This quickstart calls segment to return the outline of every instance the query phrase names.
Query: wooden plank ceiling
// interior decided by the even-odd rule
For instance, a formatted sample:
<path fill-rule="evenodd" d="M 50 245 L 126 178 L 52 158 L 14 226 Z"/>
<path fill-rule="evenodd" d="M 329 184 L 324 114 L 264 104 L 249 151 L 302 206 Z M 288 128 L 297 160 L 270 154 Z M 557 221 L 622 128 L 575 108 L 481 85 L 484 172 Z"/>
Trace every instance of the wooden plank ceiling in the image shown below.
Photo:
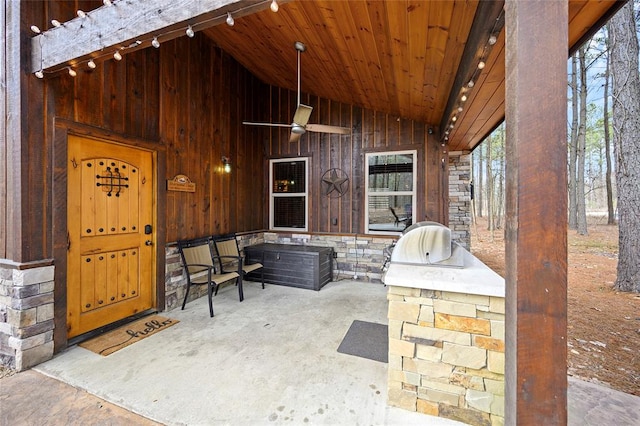
<path fill-rule="evenodd" d="M 296 53 L 294 43 L 301 40 L 308 48 L 302 55 L 302 92 L 391 114 L 428 123 L 442 139 L 447 137 L 450 150 L 473 149 L 493 129 L 503 121 L 505 112 L 505 39 L 503 2 L 475 1 L 428 1 L 406 0 L 371 1 L 300 0 L 281 4 L 277 13 L 265 10 L 235 19 L 235 26 L 220 24 L 204 30 L 208 36 L 264 82 L 295 91 L 297 86 Z M 614 1 L 569 1 L 569 49 L 574 48 L 586 36 L 597 30 L 621 4 Z M 493 34 L 497 42 L 492 46 L 488 41 Z M 481 71 L 477 67 L 481 59 L 486 65 Z M 469 79 L 474 81 L 473 88 L 468 87 Z"/>
<path fill-rule="evenodd" d="M 302 57 L 302 92 L 426 123 L 451 150 L 472 149 L 505 118 L 505 42 L 504 1 L 453 0 L 280 0 L 279 12 L 275 13 L 268 9 L 272 0 L 121 0 L 104 3 L 92 0 L 91 4 L 102 5 L 91 12 L 91 18 L 80 17 L 32 38 L 31 71 L 59 68 L 102 56 L 111 49 L 126 52 L 150 47 L 152 39 L 160 33 L 160 42 L 185 36 L 186 27 L 203 32 L 265 83 L 295 91 L 297 87 L 297 63 L 294 43 L 299 41 L 307 45 Z M 626 2 L 611 0 L 572 0 L 568 2 L 569 18 L 569 51 L 576 48 Z M 234 14 L 235 26 L 225 25 L 226 12 Z"/>

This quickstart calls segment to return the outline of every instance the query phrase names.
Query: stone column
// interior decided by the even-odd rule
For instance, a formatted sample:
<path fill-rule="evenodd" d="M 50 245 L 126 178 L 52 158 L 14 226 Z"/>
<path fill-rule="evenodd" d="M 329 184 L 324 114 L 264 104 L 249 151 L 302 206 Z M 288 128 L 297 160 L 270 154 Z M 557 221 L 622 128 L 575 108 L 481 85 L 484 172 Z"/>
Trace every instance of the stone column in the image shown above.
<path fill-rule="evenodd" d="M 470 249 L 471 227 L 472 222 L 471 199 L 470 185 L 471 181 L 471 155 L 470 151 L 453 151 L 449 153 L 449 227 L 452 232 L 452 238 L 462 246 L 469 250 Z"/>
<path fill-rule="evenodd" d="M 26 269 L 21 269 L 20 265 L 0 265 L 0 363 L 20 371 L 31 367 L 52 358 L 54 349 L 53 337 L 54 321 L 54 266 L 35 267 Z"/>

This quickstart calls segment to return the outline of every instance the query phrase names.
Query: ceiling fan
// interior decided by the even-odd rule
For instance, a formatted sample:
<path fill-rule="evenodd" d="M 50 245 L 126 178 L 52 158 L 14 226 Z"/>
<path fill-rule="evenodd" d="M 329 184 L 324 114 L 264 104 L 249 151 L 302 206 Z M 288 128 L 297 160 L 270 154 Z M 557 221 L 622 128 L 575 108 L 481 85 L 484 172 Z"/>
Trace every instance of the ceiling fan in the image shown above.
<path fill-rule="evenodd" d="M 326 133 L 343 134 L 350 134 L 352 129 L 345 127 L 308 123 L 313 107 L 301 104 L 300 99 L 300 54 L 306 50 L 306 46 L 301 42 L 297 41 L 294 45 L 297 52 L 297 69 L 298 73 L 297 92 L 297 107 L 291 124 L 277 123 L 270 123 L 252 122 L 244 121 L 243 124 L 248 125 L 252 125 L 276 127 L 286 127 L 291 128 L 290 142 L 297 142 L 306 131 Z"/>

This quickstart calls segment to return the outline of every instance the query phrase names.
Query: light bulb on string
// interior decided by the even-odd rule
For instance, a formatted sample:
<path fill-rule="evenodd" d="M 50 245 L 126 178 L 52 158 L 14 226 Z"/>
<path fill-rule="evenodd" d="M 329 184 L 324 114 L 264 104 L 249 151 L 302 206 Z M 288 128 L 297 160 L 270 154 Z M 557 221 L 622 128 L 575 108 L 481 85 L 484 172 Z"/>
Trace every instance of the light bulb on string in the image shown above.
<path fill-rule="evenodd" d="M 462 102 L 466 102 L 467 98 L 467 97 L 466 95 L 462 95 L 461 100 Z"/>
<path fill-rule="evenodd" d="M 90 59 L 87 64 L 87 65 L 90 69 L 94 69 L 96 68 L 96 64 L 93 59 Z"/>
<path fill-rule="evenodd" d="M 30 29 L 35 33 L 40 35 L 41 31 L 38 26 L 34 25 L 31 25 Z"/>
<path fill-rule="evenodd" d="M 452 120 L 452 122 L 458 121 L 457 120 L 457 116 L 453 116 L 451 120 Z"/>
<path fill-rule="evenodd" d="M 63 24 L 59 21 L 55 19 L 53 19 L 52 18 L 51 23 L 54 27 L 61 27 L 62 25 Z"/>
<path fill-rule="evenodd" d="M 272 0 L 270 7 L 271 11 L 275 13 L 276 12 L 278 12 L 279 8 L 279 6 L 276 0 Z"/>
<path fill-rule="evenodd" d="M 87 15 L 84 11 L 79 9 L 78 11 L 77 9 L 77 16 L 81 18 L 86 18 L 87 16 Z"/>
<path fill-rule="evenodd" d="M 44 74 L 42 70 L 41 70 L 34 72 L 35 76 L 39 79 L 42 79 L 44 76 Z"/>
<path fill-rule="evenodd" d="M 227 25 L 232 26 L 235 24 L 234 18 L 232 16 L 230 12 L 227 12 L 227 16 L 226 21 Z"/>
<path fill-rule="evenodd" d="M 185 32 L 188 37 L 192 38 L 196 35 L 195 34 L 191 26 L 192 25 L 189 25 Z"/>
<path fill-rule="evenodd" d="M 489 45 L 495 45 L 497 41 L 497 37 L 495 35 L 491 35 L 488 40 Z"/>
<path fill-rule="evenodd" d="M 154 48 L 158 48 L 160 47 L 160 43 L 157 38 L 158 37 L 154 37 L 151 43 L 151 44 Z"/>
<path fill-rule="evenodd" d="M 103 0 L 103 4 L 106 6 L 112 6 L 113 4 L 111 0 Z"/>
<path fill-rule="evenodd" d="M 469 88 L 473 88 L 475 86 L 475 82 L 472 80 L 470 80 L 467 85 Z"/>
<path fill-rule="evenodd" d="M 479 62 L 477 67 L 481 70 L 485 68 L 486 63 L 483 61 L 481 61 Z"/>
<path fill-rule="evenodd" d="M 122 56 L 120 52 L 118 51 L 116 51 L 113 56 L 115 60 L 119 61 L 122 60 Z"/>
<path fill-rule="evenodd" d="M 77 74 L 75 70 L 74 69 L 69 67 L 68 70 L 68 74 L 72 77 L 76 77 Z"/>
<path fill-rule="evenodd" d="M 460 106 L 457 108 L 458 112 L 462 112 L 463 111 L 463 107 L 461 106 Z"/>

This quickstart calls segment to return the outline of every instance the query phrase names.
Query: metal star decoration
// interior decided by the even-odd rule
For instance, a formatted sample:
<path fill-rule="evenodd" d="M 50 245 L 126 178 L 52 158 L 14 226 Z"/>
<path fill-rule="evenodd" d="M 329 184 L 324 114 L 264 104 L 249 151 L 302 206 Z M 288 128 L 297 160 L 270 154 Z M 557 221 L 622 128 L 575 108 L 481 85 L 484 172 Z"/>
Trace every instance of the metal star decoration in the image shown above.
<path fill-rule="evenodd" d="M 336 197 L 340 197 L 345 194 L 348 190 L 348 178 L 345 172 L 340 169 L 333 168 L 326 171 L 322 177 L 322 181 L 325 186 L 325 195 L 330 196 Z"/>

